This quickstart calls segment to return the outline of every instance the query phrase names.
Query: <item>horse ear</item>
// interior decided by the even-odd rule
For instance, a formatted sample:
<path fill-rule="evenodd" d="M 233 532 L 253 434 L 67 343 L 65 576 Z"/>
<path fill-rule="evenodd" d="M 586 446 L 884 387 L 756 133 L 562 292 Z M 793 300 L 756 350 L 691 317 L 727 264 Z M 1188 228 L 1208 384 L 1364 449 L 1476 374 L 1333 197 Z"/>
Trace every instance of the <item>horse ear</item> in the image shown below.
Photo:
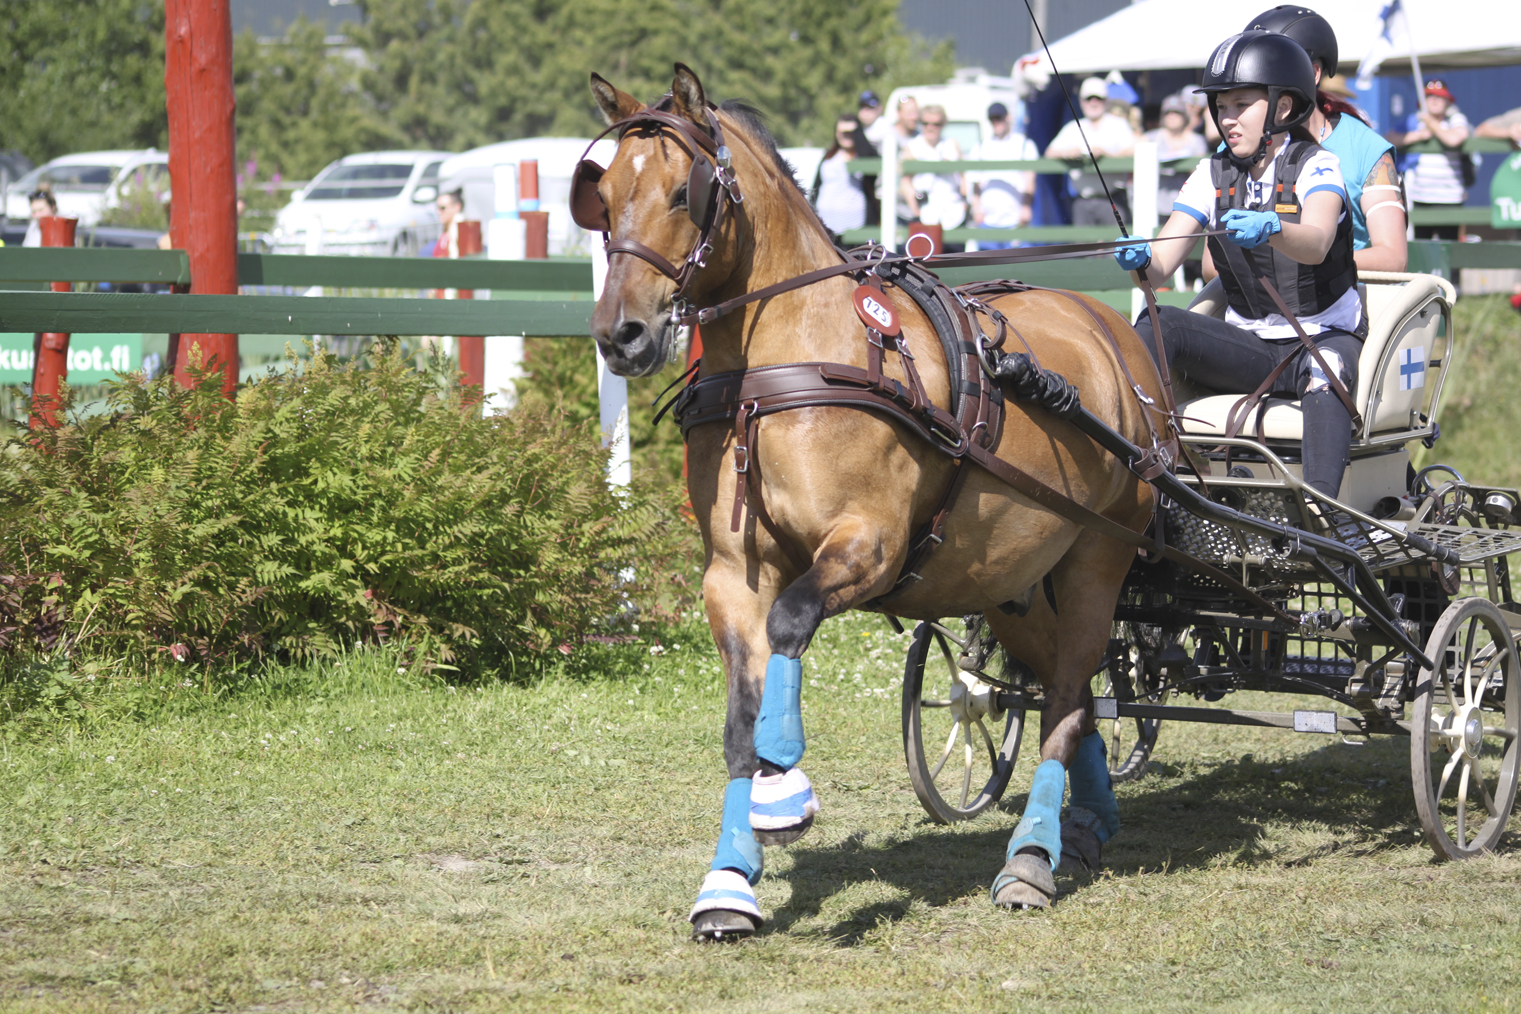
<path fill-rule="evenodd" d="M 593 72 L 590 76 L 590 87 L 593 95 L 605 120 L 609 124 L 628 117 L 643 108 L 644 104 L 632 96 L 619 90 L 599 75 Z"/>
<path fill-rule="evenodd" d="M 674 112 L 704 128 L 708 126 L 707 115 L 707 103 L 702 85 L 696 74 L 685 64 L 677 62 L 671 90 Z"/>

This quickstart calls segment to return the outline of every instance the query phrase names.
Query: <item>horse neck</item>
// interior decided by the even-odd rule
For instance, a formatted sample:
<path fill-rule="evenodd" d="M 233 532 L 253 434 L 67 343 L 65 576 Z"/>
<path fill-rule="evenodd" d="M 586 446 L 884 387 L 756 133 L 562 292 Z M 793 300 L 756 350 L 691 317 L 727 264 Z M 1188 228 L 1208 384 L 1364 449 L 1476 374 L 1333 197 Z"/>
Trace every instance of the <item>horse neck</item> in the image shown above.
<path fill-rule="evenodd" d="M 769 159 L 746 144 L 748 171 L 739 178 L 745 200 L 735 221 L 738 229 L 736 267 L 726 284 L 700 298 L 698 305 L 711 305 L 840 262 L 840 256 L 800 191 L 788 180 L 779 180 Z M 849 284 L 838 279 L 800 289 L 779 298 L 751 304 L 702 327 L 704 373 L 732 371 L 750 366 L 818 359 L 826 350 L 817 331 L 806 325 L 834 304 L 847 315 L 850 311 L 848 299 L 839 299 L 839 286 Z"/>

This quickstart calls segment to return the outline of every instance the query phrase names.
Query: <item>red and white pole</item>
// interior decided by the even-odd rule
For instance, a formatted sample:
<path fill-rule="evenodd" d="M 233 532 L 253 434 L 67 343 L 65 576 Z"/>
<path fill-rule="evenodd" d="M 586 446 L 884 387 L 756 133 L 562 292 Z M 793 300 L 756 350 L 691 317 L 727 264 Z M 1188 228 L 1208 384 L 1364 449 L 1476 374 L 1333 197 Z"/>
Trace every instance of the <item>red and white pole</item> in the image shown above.
<path fill-rule="evenodd" d="M 237 234 L 235 148 L 235 108 L 230 0 L 166 0 L 166 84 L 172 200 L 170 231 L 173 247 L 188 251 L 192 291 L 199 294 L 237 294 Z M 176 378 L 183 386 L 191 383 L 187 371 L 193 348 L 199 348 L 203 366 L 223 372 L 223 392 L 231 398 L 238 379 L 238 337 L 233 334 L 185 334 L 178 335 L 178 345 L 170 351 Z"/>
<path fill-rule="evenodd" d="M 56 427 L 61 382 L 66 380 L 70 337 L 69 333 L 40 333 L 34 347 L 31 423 L 33 430 L 43 426 Z M 74 247 L 78 219 L 50 216 L 39 219 L 42 247 Z M 50 289 L 55 292 L 70 292 L 72 287 L 71 283 L 54 281 Z"/>
<path fill-rule="evenodd" d="M 484 385 L 485 359 L 484 336 L 457 336 L 459 370 L 464 374 L 463 383 L 466 387 L 480 387 Z M 483 252 L 482 223 L 476 220 L 460 220 L 458 224 L 457 249 L 459 257 L 477 256 Z M 460 299 L 474 299 L 474 290 L 462 289 L 457 292 Z"/>

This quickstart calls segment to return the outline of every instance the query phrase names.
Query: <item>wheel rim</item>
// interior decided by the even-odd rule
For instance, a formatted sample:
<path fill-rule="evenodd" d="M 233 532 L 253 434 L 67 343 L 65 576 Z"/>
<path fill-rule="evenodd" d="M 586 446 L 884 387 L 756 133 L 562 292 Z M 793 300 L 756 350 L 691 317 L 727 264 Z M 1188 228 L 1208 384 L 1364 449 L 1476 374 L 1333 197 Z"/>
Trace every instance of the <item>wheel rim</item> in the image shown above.
<path fill-rule="evenodd" d="M 904 679 L 903 724 L 906 757 L 914 791 L 930 817 L 941 824 L 973 818 L 998 801 L 1008 783 L 1022 736 L 1024 712 L 998 709 L 999 688 L 958 667 L 950 638 L 930 624 L 922 623 L 915 630 L 908 657 Z"/>
<path fill-rule="evenodd" d="M 1514 800 L 1518 765 L 1518 720 L 1521 716 L 1521 691 L 1515 640 L 1499 610 L 1485 598 L 1455 600 L 1439 620 L 1425 649 L 1436 670 L 1423 669 L 1412 716 L 1412 775 L 1423 829 L 1428 842 L 1441 858 L 1467 858 L 1493 849 L 1504 832 Z"/>
<path fill-rule="evenodd" d="M 1160 719 L 1125 718 L 1096 719 L 1097 730 L 1104 735 L 1108 765 L 1112 782 L 1123 782 L 1137 779 L 1145 773 L 1160 727 Z M 1169 690 L 1148 694 L 1145 689 L 1147 681 L 1143 656 L 1148 650 L 1154 656 L 1159 649 L 1139 642 L 1144 638 L 1140 630 L 1127 631 L 1122 628 L 1121 633 L 1130 635 L 1117 638 L 1126 642 L 1125 653 L 1094 675 L 1090 684 L 1095 697 L 1112 697 L 1120 701 L 1140 701 L 1151 704 L 1165 704 L 1170 694 Z M 1136 690 L 1137 676 L 1142 686 L 1141 691 Z"/>

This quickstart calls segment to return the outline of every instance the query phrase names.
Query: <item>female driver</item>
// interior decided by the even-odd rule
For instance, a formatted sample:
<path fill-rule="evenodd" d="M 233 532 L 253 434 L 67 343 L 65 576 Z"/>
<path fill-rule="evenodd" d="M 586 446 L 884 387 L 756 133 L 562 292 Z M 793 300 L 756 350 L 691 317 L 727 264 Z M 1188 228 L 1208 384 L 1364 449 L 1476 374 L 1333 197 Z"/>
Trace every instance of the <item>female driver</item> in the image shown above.
<path fill-rule="evenodd" d="M 1292 360 L 1274 382 L 1272 392 L 1300 398 L 1303 412 L 1303 470 L 1305 483 L 1326 496 L 1337 496 L 1351 443 L 1351 417 L 1316 359 L 1305 349 L 1262 281 L 1268 279 L 1347 391 L 1354 390 L 1362 309 L 1357 290 L 1351 224 L 1339 162 L 1298 127 L 1312 111 L 1316 75 L 1307 53 L 1288 36 L 1252 30 L 1227 39 L 1213 53 L 1201 87 L 1227 146 L 1198 167 L 1183 186 L 1159 240 L 1225 228 L 1227 234 L 1207 238 L 1229 301 L 1225 321 L 1173 307 L 1159 307 L 1166 356 L 1173 370 L 1219 393 L 1255 390 L 1284 360 Z M 1177 269 L 1192 243 L 1178 241 L 1126 244 L 1115 253 L 1122 267 L 1164 277 Z M 1149 317 L 1143 315 L 1136 327 L 1148 349 L 1156 353 Z"/>

